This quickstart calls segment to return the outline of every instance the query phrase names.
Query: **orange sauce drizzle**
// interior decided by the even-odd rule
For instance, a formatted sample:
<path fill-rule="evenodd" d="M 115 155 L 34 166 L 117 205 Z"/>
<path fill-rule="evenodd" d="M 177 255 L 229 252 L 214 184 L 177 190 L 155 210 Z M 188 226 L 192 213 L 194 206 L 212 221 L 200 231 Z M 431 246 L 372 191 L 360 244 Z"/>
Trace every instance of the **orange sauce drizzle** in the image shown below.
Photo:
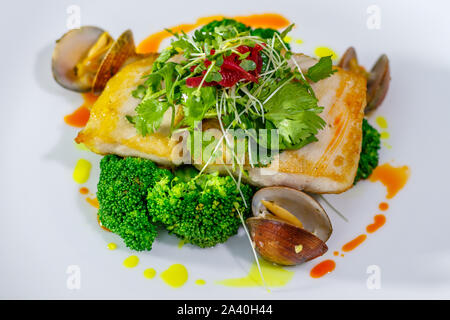
<path fill-rule="evenodd" d="M 339 254 L 339 252 L 337 251 L 335 251 L 333 252 L 334 256 L 338 256 Z"/>
<path fill-rule="evenodd" d="M 89 189 L 85 187 L 83 187 L 79 189 L 80 194 L 81 194 L 85 195 L 89 193 Z"/>
<path fill-rule="evenodd" d="M 336 264 L 333 260 L 326 260 L 322 262 L 321 262 L 311 269 L 310 274 L 311 277 L 314 278 L 318 278 L 322 277 L 328 273 L 332 272 L 335 268 Z"/>
<path fill-rule="evenodd" d="M 408 166 L 395 167 L 385 162 L 385 164 L 378 166 L 373 172 L 369 179 L 373 182 L 379 181 L 386 187 L 387 191 L 386 199 L 392 199 L 406 184 L 409 178 L 410 174 L 410 170 Z"/>
<path fill-rule="evenodd" d="M 258 28 L 259 27 L 278 29 L 289 26 L 289 21 L 281 15 L 272 13 L 266 13 L 264 14 L 257 14 L 246 16 L 235 16 L 234 19 L 249 26 Z M 168 31 L 164 30 L 155 33 L 149 36 L 138 45 L 136 51 L 141 54 L 154 52 L 158 52 L 160 45 L 163 40 L 172 36 Z M 183 32 L 187 33 L 195 29 L 212 21 L 221 19 L 225 16 L 218 15 L 199 18 L 194 24 L 182 24 L 169 28 L 173 32 Z"/>
<path fill-rule="evenodd" d="M 65 123 L 71 126 L 80 128 L 84 127 L 89 119 L 90 113 L 90 109 L 98 97 L 91 93 L 83 93 L 82 96 L 84 100 L 84 103 L 72 113 L 64 117 Z"/>
<path fill-rule="evenodd" d="M 347 243 L 342 247 L 342 251 L 347 252 L 354 250 L 357 247 L 366 240 L 367 236 L 368 235 L 363 234 L 361 235 L 360 235 L 354 239 Z"/>
<path fill-rule="evenodd" d="M 86 198 L 86 201 L 94 207 L 98 209 L 99 208 L 99 204 L 97 198 Z"/>
<path fill-rule="evenodd" d="M 365 228 L 368 233 L 372 233 L 376 231 L 383 226 L 386 222 L 386 218 L 383 214 L 379 214 L 374 216 L 374 223 L 369 225 Z"/>
<path fill-rule="evenodd" d="M 384 211 L 388 210 L 389 206 L 389 204 L 385 202 L 381 202 L 379 205 L 379 209 L 382 211 Z"/>
<path fill-rule="evenodd" d="M 234 17 L 234 19 L 249 26 L 256 28 L 269 28 L 278 29 L 286 27 L 291 23 L 285 17 L 279 14 L 273 13 L 266 13 L 264 14 L 256 14 L 245 16 L 238 16 Z"/>

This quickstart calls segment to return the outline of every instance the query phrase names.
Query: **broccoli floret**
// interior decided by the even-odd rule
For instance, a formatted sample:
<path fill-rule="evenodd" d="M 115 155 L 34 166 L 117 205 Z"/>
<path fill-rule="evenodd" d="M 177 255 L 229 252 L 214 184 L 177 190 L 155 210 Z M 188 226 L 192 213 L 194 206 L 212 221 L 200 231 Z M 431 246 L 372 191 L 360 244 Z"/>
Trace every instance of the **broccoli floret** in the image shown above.
<path fill-rule="evenodd" d="M 230 19 L 224 18 L 221 20 L 215 20 L 203 26 L 200 30 L 200 32 L 210 33 L 214 32 L 216 27 L 225 27 L 232 26 L 236 28 L 236 31 L 240 33 L 243 32 L 251 30 L 251 28 L 242 23 L 239 22 L 233 19 Z"/>
<path fill-rule="evenodd" d="M 366 119 L 363 119 L 362 130 L 363 135 L 362 142 L 362 146 L 358 168 L 354 183 L 355 184 L 362 179 L 367 179 L 371 174 L 374 169 L 378 166 L 379 158 L 378 151 L 380 148 L 380 134 L 375 128 L 370 125 Z"/>
<path fill-rule="evenodd" d="M 166 178 L 161 180 L 149 191 L 147 199 L 148 209 L 153 222 L 162 223 L 170 233 L 174 234 L 186 242 L 202 247 L 211 247 L 219 243 L 223 243 L 230 237 L 236 234 L 241 223 L 240 217 L 235 207 L 236 206 L 244 217 L 248 215 L 250 209 L 244 205 L 243 200 L 231 177 L 221 177 L 217 175 L 207 174 L 193 180 L 185 181 L 177 176 L 172 180 Z M 250 206 L 250 201 L 253 191 L 250 186 L 242 184 L 240 188 L 246 200 L 247 206 Z"/>
<path fill-rule="evenodd" d="M 173 174 L 168 170 L 158 168 L 152 161 L 144 159 L 131 157 L 123 158 L 113 155 L 107 155 L 101 160 L 100 165 L 101 172 L 98 187 L 97 196 L 99 203 L 99 209 L 98 213 L 99 219 L 103 226 L 120 236 L 124 241 L 126 246 L 136 251 L 151 250 L 152 244 L 157 234 L 156 227 L 151 223 L 148 213 L 146 200 L 148 189 L 153 187 L 156 182 L 164 178 L 171 179 Z"/>
<path fill-rule="evenodd" d="M 97 196 L 100 206 L 98 214 L 99 219 L 103 226 L 122 237 L 127 247 L 136 251 L 151 250 L 153 242 L 157 235 L 156 224 L 161 224 L 170 232 L 187 242 L 203 247 L 210 247 L 226 241 L 230 236 L 236 234 L 241 222 L 237 209 L 246 217 L 250 210 L 245 206 L 239 191 L 231 177 L 222 177 L 212 174 L 197 176 L 199 172 L 192 167 L 183 167 L 175 171 L 175 176 L 169 170 L 158 168 L 152 161 L 138 158 L 123 158 L 109 154 L 101 160 L 100 166 L 101 170 Z M 249 206 L 253 191 L 250 186 L 242 184 L 241 190 Z"/>

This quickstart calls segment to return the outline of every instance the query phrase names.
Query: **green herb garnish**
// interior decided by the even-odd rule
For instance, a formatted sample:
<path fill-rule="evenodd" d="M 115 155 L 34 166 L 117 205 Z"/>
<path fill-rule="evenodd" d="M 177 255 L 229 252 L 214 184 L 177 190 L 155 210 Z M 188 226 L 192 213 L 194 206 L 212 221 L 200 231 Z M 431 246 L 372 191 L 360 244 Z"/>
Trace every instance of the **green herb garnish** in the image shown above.
<path fill-rule="evenodd" d="M 187 130 L 193 132 L 197 123 L 205 119 L 217 119 L 223 135 L 231 130 L 240 130 L 249 140 L 246 145 L 247 153 L 252 141 L 270 152 L 269 159 L 277 152 L 287 149 L 297 149 L 317 140 L 315 136 L 326 124 L 320 116 L 322 110 L 308 81 L 317 82 L 333 74 L 331 58 L 325 57 L 303 74 L 293 57 L 289 47 L 283 40 L 293 25 L 281 32 L 271 29 L 253 29 L 232 19 L 224 19 L 219 21 L 214 21 L 195 31 L 193 36 L 183 34 L 175 34 L 171 46 L 163 51 L 155 62 L 151 74 L 146 76 L 146 81 L 133 92 L 133 96 L 142 100 L 136 109 L 136 115 L 126 117 L 143 136 L 155 132 L 161 124 L 164 114 L 171 108 L 174 115 L 176 106 L 180 106 L 183 111 L 183 118 L 180 123 L 172 124 L 171 133 L 175 130 Z M 256 156 L 252 166 L 264 166 L 268 163 Z M 243 168 L 233 147 L 231 147 L 233 161 Z M 222 143 L 229 145 L 228 139 L 222 138 L 216 143 L 217 151 Z M 270 130 L 266 136 L 257 135 L 260 129 Z M 177 58 L 177 63 L 169 61 L 176 55 L 182 55 L 182 59 Z M 277 136 L 270 133 L 272 129 L 277 130 Z M 203 159 L 208 164 L 210 159 Z"/>

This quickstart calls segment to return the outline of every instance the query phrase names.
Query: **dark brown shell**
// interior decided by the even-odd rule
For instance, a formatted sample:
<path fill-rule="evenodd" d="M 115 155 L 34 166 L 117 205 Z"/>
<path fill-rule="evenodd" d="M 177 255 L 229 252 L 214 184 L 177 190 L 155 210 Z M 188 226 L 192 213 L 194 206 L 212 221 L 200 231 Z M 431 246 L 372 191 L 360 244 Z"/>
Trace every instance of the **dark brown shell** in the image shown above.
<path fill-rule="evenodd" d="M 259 217 L 253 217 L 246 220 L 251 237 L 254 243 L 256 251 L 266 260 L 282 265 L 297 265 L 313 259 L 326 253 L 328 248 L 324 242 L 311 233 L 303 229 L 282 221 L 274 219 Z M 302 250 L 296 253 L 296 247 L 302 245 Z"/>
<path fill-rule="evenodd" d="M 377 61 L 371 70 L 369 78 L 367 84 L 367 105 L 364 113 L 368 113 L 374 110 L 381 105 L 388 91 L 390 83 L 390 69 L 389 60 L 387 56 L 383 54 Z"/>
<path fill-rule="evenodd" d="M 355 47 L 349 47 L 345 52 L 340 60 L 338 64 L 338 66 L 345 70 L 350 70 L 351 61 L 355 58 L 357 63 L 357 59 L 356 50 L 353 48 Z"/>
<path fill-rule="evenodd" d="M 99 94 L 104 88 L 109 79 L 115 74 L 116 74 L 126 61 L 136 55 L 135 48 L 134 39 L 131 30 L 126 30 L 114 43 L 108 51 L 105 56 L 96 74 L 92 89 L 93 93 Z"/>
<path fill-rule="evenodd" d="M 374 110 L 381 105 L 387 93 L 390 83 L 390 71 L 389 60 L 385 54 L 381 55 L 369 73 L 359 66 L 356 51 L 353 47 L 349 47 L 345 52 L 338 65 L 345 70 L 351 71 L 361 75 L 367 78 L 367 104 L 365 110 L 366 114 Z"/>

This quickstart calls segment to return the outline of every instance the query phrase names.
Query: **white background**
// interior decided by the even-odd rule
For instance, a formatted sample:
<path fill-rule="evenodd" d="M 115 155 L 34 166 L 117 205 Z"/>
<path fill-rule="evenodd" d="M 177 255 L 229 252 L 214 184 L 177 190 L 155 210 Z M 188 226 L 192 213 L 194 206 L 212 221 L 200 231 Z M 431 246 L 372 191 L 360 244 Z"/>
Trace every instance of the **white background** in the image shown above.
<path fill-rule="evenodd" d="M 0 26 L 2 40 L 0 90 L 1 103 L 0 212 L 0 298 L 136 298 L 140 299 L 223 298 L 282 299 L 338 298 L 450 298 L 450 228 L 449 192 L 450 48 L 450 6 L 448 1 L 264 1 L 135 1 L 16 1 L 2 2 Z M 311 55 L 317 45 L 327 45 L 340 54 L 350 45 L 355 46 L 362 64 L 369 68 L 380 54 L 386 53 L 391 60 L 392 81 L 388 97 L 372 119 L 381 114 L 388 119 L 391 149 L 382 149 L 381 161 L 410 166 L 412 174 L 409 183 L 390 204 L 386 225 L 354 251 L 336 259 L 337 266 L 334 272 L 318 280 L 309 278 L 310 267 L 324 258 L 294 268 L 295 278 L 285 287 L 266 292 L 260 288 L 228 288 L 214 284 L 215 280 L 245 276 L 252 261 L 247 240 L 241 234 L 218 248 L 203 250 L 188 246 L 178 249 L 176 238 L 163 234 L 150 253 L 139 254 L 141 261 L 136 269 L 125 269 L 121 262 L 130 254 L 115 236 L 100 230 L 95 219 L 96 210 L 86 203 L 72 179 L 72 170 L 78 158 L 93 160 L 93 171 L 87 186 L 94 191 L 98 175 L 98 156 L 75 149 L 72 141 L 78 131 L 64 124 L 63 117 L 74 110 L 82 101 L 80 96 L 62 89 L 53 80 L 49 69 L 53 42 L 66 31 L 67 7 L 73 4 L 80 5 L 82 25 L 99 25 L 116 37 L 127 28 L 132 29 L 138 42 L 149 34 L 180 23 L 194 22 L 197 17 L 215 14 L 234 15 L 268 12 L 279 12 L 298 25 L 292 37 L 304 39 L 304 44 L 293 48 Z M 329 211 L 335 231 L 328 243 L 330 250 L 325 257 L 333 257 L 332 252 L 362 232 L 377 212 L 377 204 L 384 199 L 385 191 L 381 185 L 364 182 L 343 195 L 327 197 L 351 219 L 347 224 Z M 171 289 L 158 278 L 146 280 L 141 271 L 153 266 L 159 273 L 177 261 L 187 266 L 190 280 L 182 289 Z M 369 290 L 366 286 L 366 267 L 374 264 L 381 268 L 381 290 Z M 366 27 L 367 7 L 376 4 L 381 10 L 381 30 L 370 30 Z M 70 264 L 81 267 L 81 290 L 68 290 L 66 269 Z M 115 251 L 107 251 L 106 243 L 116 241 L 121 247 Z M 207 285 L 200 287 L 193 283 L 198 278 L 206 279 Z"/>

